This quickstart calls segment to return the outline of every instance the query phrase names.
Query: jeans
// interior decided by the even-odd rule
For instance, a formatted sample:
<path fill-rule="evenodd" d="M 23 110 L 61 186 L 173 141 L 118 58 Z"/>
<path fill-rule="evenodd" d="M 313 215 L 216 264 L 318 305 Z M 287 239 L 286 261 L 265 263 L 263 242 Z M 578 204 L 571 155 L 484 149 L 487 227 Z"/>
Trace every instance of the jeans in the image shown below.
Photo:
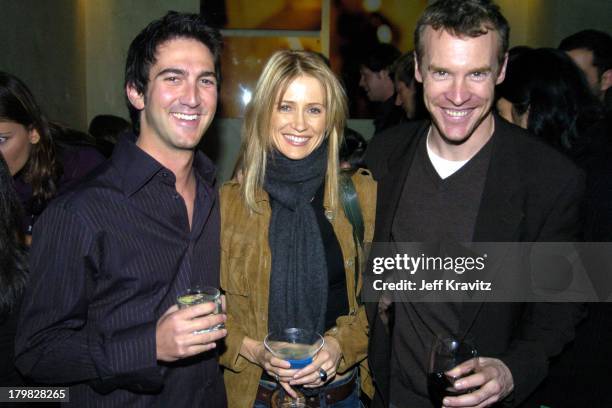
<path fill-rule="evenodd" d="M 363 407 L 360 400 L 360 380 L 358 374 L 358 370 L 356 367 L 351 375 L 341 380 L 324 386 L 319 389 L 319 403 L 321 408 L 359 408 Z M 355 384 L 353 390 L 349 396 L 343 400 L 332 404 L 327 404 L 325 397 L 325 390 L 332 389 L 350 382 L 355 377 Z M 280 387 L 277 383 L 260 379 L 260 386 L 272 391 L 279 387 Z M 252 408 L 271 408 L 268 404 L 262 401 L 256 400 Z"/>

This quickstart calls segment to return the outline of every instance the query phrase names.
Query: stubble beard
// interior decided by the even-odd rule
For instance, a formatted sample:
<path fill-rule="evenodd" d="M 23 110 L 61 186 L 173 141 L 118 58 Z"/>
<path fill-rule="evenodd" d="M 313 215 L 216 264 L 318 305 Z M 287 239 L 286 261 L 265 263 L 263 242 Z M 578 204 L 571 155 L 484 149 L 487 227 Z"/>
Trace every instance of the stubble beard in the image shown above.
<path fill-rule="evenodd" d="M 436 116 L 431 115 L 432 119 L 432 123 L 441 139 L 447 144 L 455 146 L 460 146 L 467 142 L 478 129 L 487 118 L 492 117 L 492 104 L 488 110 L 486 114 L 481 117 L 468 131 L 463 138 L 459 139 L 454 139 L 450 138 L 443 132 L 441 127 L 435 117 Z"/>

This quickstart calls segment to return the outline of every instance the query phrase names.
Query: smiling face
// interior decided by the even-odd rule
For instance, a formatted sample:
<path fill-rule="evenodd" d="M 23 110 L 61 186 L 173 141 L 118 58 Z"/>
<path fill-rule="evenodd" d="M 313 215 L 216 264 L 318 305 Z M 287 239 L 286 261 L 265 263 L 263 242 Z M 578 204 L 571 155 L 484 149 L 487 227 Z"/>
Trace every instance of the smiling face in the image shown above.
<path fill-rule="evenodd" d="M 309 76 L 299 76 L 290 82 L 283 95 L 278 95 L 274 110 L 271 117 L 271 122 L 272 141 L 275 148 L 286 157 L 295 160 L 303 159 L 315 150 L 323 141 L 326 127 L 326 114 L 325 95 L 322 85 L 316 78 Z"/>
<path fill-rule="evenodd" d="M 23 169 L 29 158 L 32 146 L 40 141 L 39 133 L 34 129 L 29 130 L 21 124 L 11 121 L 4 121 L 0 120 L 0 152 L 6 160 L 11 175 L 14 175 Z"/>
<path fill-rule="evenodd" d="M 442 29 L 438 30 L 427 27 L 422 38 L 425 52 L 417 66 L 415 78 L 423 84 L 425 105 L 430 113 L 434 124 L 431 136 L 452 149 L 476 151 L 486 143 L 492 134 L 494 126 L 491 110 L 494 99 L 495 85 L 502 82 L 505 74 L 505 61 L 501 68 L 498 62 L 498 34 L 490 29 L 486 34 L 476 37 L 457 37 Z"/>
<path fill-rule="evenodd" d="M 156 62 L 150 67 L 149 78 L 145 95 L 139 94 L 135 88 L 128 84 L 127 91 L 131 104 L 141 110 L 140 131 L 138 143 L 144 150 L 160 152 L 193 150 L 199 142 L 214 117 L 217 104 L 217 87 L 213 55 L 205 45 L 195 39 L 179 38 L 167 41 L 158 46 L 156 53 Z"/>

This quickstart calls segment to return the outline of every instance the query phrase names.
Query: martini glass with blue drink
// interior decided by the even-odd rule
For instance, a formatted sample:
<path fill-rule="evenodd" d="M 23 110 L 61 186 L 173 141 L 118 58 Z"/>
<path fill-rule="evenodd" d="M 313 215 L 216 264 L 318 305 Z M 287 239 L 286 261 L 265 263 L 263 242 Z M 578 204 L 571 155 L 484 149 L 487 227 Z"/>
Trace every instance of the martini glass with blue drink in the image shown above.
<path fill-rule="evenodd" d="M 291 369 L 301 369 L 311 364 L 315 355 L 320 351 L 324 344 L 324 340 L 322 336 L 315 332 L 299 328 L 289 328 L 276 332 L 272 332 L 268 334 L 264 340 L 264 345 L 266 349 L 276 357 L 285 360 L 291 364 Z M 273 393 L 272 398 L 272 407 L 294 408 L 305 407 L 305 397 L 302 391 L 296 390 L 297 398 L 291 397 L 282 387 Z"/>

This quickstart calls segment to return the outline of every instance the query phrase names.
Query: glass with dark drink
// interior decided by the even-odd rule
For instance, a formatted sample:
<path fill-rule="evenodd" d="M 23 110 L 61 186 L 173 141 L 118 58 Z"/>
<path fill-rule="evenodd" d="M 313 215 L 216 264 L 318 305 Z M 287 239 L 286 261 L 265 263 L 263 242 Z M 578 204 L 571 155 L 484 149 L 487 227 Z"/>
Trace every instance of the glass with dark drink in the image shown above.
<path fill-rule="evenodd" d="M 437 336 L 431 349 L 428 373 L 428 390 L 431 401 L 437 407 L 441 407 L 444 397 L 449 396 L 455 396 L 471 392 L 474 389 L 465 389 L 459 390 L 454 387 L 454 383 L 460 378 L 470 375 L 477 371 L 478 365 L 478 353 L 473 339 L 469 336 L 444 335 L 442 336 Z M 470 361 L 472 365 L 471 369 L 460 377 L 453 377 L 448 374 L 450 370 L 466 361 Z"/>

